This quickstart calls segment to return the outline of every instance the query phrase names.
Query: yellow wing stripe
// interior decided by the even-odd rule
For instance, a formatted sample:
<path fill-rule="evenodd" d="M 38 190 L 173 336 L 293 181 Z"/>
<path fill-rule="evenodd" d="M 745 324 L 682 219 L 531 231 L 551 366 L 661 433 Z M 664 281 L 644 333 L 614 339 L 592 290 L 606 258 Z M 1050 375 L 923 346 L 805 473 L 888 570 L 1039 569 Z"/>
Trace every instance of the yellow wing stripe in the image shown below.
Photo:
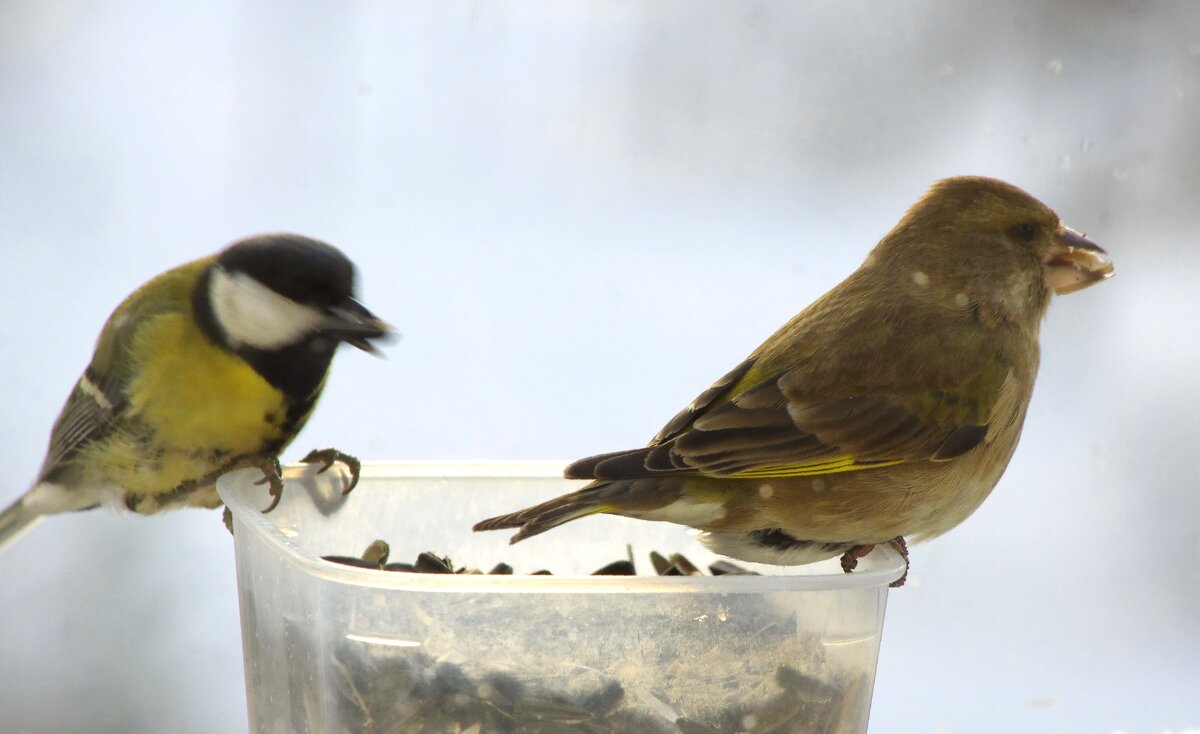
<path fill-rule="evenodd" d="M 733 478 L 749 478 L 756 479 L 811 476 L 871 469 L 892 466 L 903 463 L 903 460 L 882 461 L 859 464 L 853 457 L 845 456 L 824 462 L 803 464 L 770 466 L 753 469 L 729 475 Z"/>

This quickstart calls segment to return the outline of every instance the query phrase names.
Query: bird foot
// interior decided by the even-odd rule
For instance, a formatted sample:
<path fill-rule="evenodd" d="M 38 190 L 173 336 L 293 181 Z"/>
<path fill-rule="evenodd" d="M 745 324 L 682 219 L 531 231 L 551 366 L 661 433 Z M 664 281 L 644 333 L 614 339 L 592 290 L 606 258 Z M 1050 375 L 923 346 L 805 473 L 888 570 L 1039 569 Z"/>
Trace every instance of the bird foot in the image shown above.
<path fill-rule="evenodd" d="M 865 556 L 873 550 L 876 544 L 855 545 L 841 556 L 841 565 L 844 573 L 850 573 L 857 567 L 859 559 Z M 892 547 L 898 552 L 905 562 L 905 568 L 903 574 L 889 585 L 892 589 L 905 585 L 910 565 L 906 542 L 902 536 L 898 536 L 886 543 Z"/>
<path fill-rule="evenodd" d="M 358 483 L 361 470 L 361 462 L 355 457 L 333 448 L 311 450 L 301 461 L 305 463 L 318 463 L 323 464 L 317 473 L 321 473 L 332 467 L 335 462 L 339 462 L 345 465 L 349 471 L 350 478 L 343 488 L 342 495 L 349 494 Z"/>
<path fill-rule="evenodd" d="M 281 474 L 282 468 L 277 457 L 273 456 L 265 456 L 250 465 L 260 468 L 264 475 L 262 480 L 258 481 L 256 485 L 268 484 L 272 502 L 262 511 L 265 515 L 275 509 L 281 500 L 283 488 L 284 487 Z"/>
<path fill-rule="evenodd" d="M 887 543 L 894 548 L 904 560 L 905 566 L 903 573 L 898 579 L 888 585 L 892 588 L 897 588 L 904 585 L 908 575 L 910 564 L 908 550 L 906 542 L 902 536 L 898 536 Z"/>
<path fill-rule="evenodd" d="M 874 544 L 866 544 L 853 546 L 842 555 L 840 561 L 842 569 L 845 573 L 850 573 L 857 567 L 859 559 L 865 556 L 875 547 Z"/>

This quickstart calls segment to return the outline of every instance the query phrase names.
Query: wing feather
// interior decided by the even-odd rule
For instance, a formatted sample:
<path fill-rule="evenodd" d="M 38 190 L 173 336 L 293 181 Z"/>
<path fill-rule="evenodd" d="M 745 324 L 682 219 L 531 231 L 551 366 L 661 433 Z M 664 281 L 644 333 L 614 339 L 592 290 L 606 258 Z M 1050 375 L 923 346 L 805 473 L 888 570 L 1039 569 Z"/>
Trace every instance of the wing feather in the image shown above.
<path fill-rule="evenodd" d="M 904 462 L 953 459 L 979 444 L 987 435 L 991 411 L 1004 384 L 1011 382 L 1011 371 L 1000 360 L 992 358 L 958 384 L 936 390 L 897 395 L 868 394 L 819 399 L 804 394 L 794 375 L 786 371 L 767 376 L 760 384 L 746 384 L 753 375 L 751 359 L 720 380 L 672 420 L 649 447 L 581 460 L 569 468 L 568 477 L 614 479 L 670 475 L 694 475 L 736 477 L 808 476 L 889 466 Z"/>
<path fill-rule="evenodd" d="M 100 334 L 91 361 L 69 396 L 52 429 L 49 448 L 38 479 L 47 479 L 65 467 L 77 453 L 92 443 L 105 439 L 119 426 L 127 432 L 130 427 L 123 417 L 128 408 L 126 393 L 129 376 L 135 373 L 134 348 L 139 330 L 151 323 L 158 315 L 190 312 L 192 291 L 198 270 L 208 266 L 213 258 L 204 258 L 163 273 L 126 298 L 111 314 Z"/>

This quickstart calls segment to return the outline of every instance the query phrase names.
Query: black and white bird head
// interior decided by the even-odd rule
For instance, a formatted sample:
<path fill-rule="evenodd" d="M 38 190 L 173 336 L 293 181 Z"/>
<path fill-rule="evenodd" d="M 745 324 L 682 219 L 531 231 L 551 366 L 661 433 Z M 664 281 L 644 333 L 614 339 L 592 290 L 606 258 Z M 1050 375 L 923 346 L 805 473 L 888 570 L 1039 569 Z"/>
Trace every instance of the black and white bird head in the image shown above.
<path fill-rule="evenodd" d="M 212 340 L 247 359 L 269 381 L 281 387 L 298 380 L 297 388 L 312 386 L 314 377 L 323 376 L 338 344 L 344 342 L 370 353 L 377 353 L 373 341 L 388 337 L 393 330 L 354 298 L 355 267 L 341 251 L 324 242 L 294 234 L 265 234 L 238 241 L 219 253 L 200 280 L 194 296 L 197 318 Z"/>

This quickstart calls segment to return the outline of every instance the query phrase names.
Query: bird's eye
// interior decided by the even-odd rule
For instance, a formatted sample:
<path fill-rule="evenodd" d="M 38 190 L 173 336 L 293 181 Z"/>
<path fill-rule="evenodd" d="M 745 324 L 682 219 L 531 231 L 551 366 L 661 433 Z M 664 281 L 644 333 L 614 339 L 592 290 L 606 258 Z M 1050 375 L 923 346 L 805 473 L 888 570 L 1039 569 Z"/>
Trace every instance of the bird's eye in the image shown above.
<path fill-rule="evenodd" d="M 1031 242 L 1034 238 L 1036 234 L 1036 229 L 1034 225 L 1030 223 L 1022 223 L 1011 228 L 1008 232 L 1009 236 L 1015 240 L 1023 242 Z"/>

